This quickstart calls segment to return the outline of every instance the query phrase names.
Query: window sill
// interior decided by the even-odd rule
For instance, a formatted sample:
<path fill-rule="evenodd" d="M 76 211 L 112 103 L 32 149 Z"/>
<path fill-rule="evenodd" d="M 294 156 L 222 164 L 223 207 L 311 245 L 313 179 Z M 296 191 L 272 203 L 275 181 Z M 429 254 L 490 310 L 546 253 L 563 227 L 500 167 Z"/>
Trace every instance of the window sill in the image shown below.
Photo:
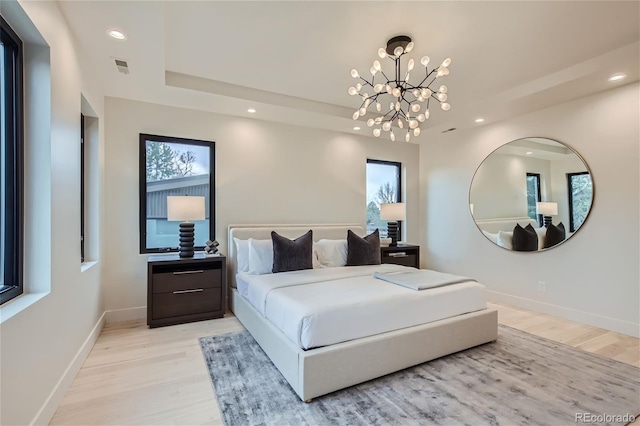
<path fill-rule="evenodd" d="M 81 264 L 81 273 L 83 273 L 90 269 L 94 266 L 98 264 L 98 261 L 87 261 Z"/>
<path fill-rule="evenodd" d="M 2 324 L 6 321 L 13 317 L 37 302 L 44 297 L 50 293 L 29 293 L 21 295 L 10 301 L 6 303 L 0 307 L 0 324 Z"/>

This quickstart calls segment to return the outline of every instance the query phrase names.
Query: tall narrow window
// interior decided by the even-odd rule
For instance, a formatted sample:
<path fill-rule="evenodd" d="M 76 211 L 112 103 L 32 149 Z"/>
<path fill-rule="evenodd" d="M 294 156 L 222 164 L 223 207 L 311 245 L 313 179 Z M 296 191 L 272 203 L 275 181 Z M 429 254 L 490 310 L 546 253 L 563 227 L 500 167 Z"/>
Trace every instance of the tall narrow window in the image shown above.
<path fill-rule="evenodd" d="M 215 198 L 214 194 L 215 158 L 215 142 L 140 134 L 140 247 L 141 253 L 165 252 L 178 251 L 179 237 L 179 223 L 167 221 L 167 196 L 205 196 L 205 220 L 195 222 L 195 250 L 203 250 L 207 240 L 213 240 L 215 236 Z"/>
<path fill-rule="evenodd" d="M 396 162 L 367 159 L 366 178 L 367 178 L 366 189 L 367 233 L 372 233 L 377 227 L 381 237 L 387 237 L 387 221 L 380 220 L 380 203 L 390 203 L 401 202 L 401 163 Z M 399 235 L 402 235 L 401 230 L 399 227 Z"/>
<path fill-rule="evenodd" d="M 23 126 L 22 98 L 23 94 L 22 72 L 22 42 L 4 19 L 0 17 L 0 303 L 4 303 L 23 293 L 22 273 L 23 269 Z"/>
<path fill-rule="evenodd" d="M 574 232 L 582 225 L 589 211 L 591 205 L 593 194 L 592 180 L 589 172 L 581 172 L 577 173 L 567 173 L 568 187 L 568 192 L 570 232 Z"/>
<path fill-rule="evenodd" d="M 537 202 L 541 202 L 540 174 L 534 173 L 526 173 L 527 189 L 527 209 L 528 217 L 537 221 L 538 222 L 538 226 L 542 226 L 542 215 L 537 214 Z"/>
<path fill-rule="evenodd" d="M 81 263 L 85 262 L 85 118 L 83 114 L 81 114 L 81 118 L 80 152 L 80 237 L 81 259 Z"/>

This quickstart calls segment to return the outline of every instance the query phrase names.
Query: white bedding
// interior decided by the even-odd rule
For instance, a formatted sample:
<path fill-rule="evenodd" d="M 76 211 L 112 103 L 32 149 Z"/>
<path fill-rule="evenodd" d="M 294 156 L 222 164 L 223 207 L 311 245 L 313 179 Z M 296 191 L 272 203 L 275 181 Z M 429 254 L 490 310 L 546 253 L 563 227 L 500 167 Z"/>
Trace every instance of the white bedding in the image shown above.
<path fill-rule="evenodd" d="M 236 274 L 238 292 L 259 312 L 273 323 L 293 342 L 304 349 L 324 346 L 430 322 L 487 308 L 483 286 L 476 282 L 465 282 L 422 291 L 416 291 L 373 278 L 373 272 L 412 271 L 416 269 L 392 264 L 366 266 L 326 268 L 262 275 Z"/>

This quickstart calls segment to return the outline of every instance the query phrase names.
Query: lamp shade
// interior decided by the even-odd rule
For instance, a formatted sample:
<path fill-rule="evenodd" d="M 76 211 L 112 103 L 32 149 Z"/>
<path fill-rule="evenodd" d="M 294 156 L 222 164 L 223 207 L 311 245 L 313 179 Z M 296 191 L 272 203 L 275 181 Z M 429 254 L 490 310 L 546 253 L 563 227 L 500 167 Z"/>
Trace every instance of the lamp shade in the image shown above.
<path fill-rule="evenodd" d="M 406 203 L 380 203 L 380 218 L 383 220 L 391 221 L 406 220 Z"/>
<path fill-rule="evenodd" d="M 553 216 L 558 214 L 558 212 L 557 203 L 553 202 L 538 202 L 537 205 L 537 213 L 546 216 Z"/>
<path fill-rule="evenodd" d="M 167 196 L 167 221 L 190 221 L 205 220 L 205 197 L 201 196 Z"/>

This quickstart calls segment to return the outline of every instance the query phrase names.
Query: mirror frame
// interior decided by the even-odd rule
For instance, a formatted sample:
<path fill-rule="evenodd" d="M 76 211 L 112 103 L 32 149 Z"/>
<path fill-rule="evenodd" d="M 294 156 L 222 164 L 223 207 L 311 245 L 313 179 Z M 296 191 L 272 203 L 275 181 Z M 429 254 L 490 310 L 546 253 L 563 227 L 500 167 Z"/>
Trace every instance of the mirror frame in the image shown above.
<path fill-rule="evenodd" d="M 468 199 L 469 212 L 476 227 L 483 237 L 493 245 L 509 252 L 522 253 L 533 253 L 544 252 L 553 249 L 562 245 L 570 239 L 586 224 L 588 220 L 594 205 L 596 189 L 592 171 L 585 159 L 570 145 L 555 139 L 544 136 L 529 136 L 512 140 L 497 147 L 488 154 L 485 157 L 476 168 L 469 186 Z M 565 239 L 554 246 L 533 251 L 521 251 L 506 248 L 494 242 L 488 237 L 484 233 L 478 224 L 474 215 L 471 199 L 473 184 L 480 169 L 487 159 L 497 151 L 509 144 L 520 141 L 530 140 L 533 139 L 545 139 L 554 142 L 563 146 L 572 152 L 580 160 L 591 177 L 592 192 L 590 205 L 586 215 L 580 227 L 571 233 L 569 231 L 569 224 L 566 224 Z"/>

